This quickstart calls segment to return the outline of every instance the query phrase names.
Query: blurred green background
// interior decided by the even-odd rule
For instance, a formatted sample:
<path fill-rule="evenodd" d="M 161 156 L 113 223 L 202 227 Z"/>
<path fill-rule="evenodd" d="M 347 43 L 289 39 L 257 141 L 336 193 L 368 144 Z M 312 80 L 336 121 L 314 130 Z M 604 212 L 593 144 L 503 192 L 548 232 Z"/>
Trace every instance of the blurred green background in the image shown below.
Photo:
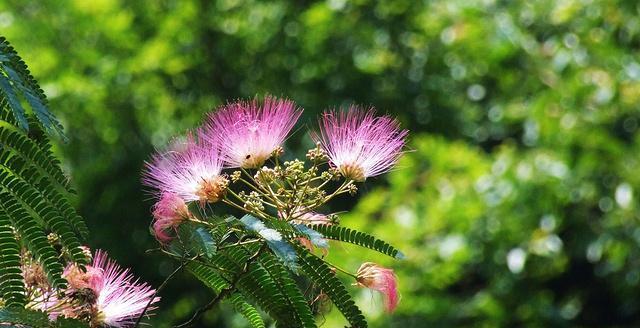
<path fill-rule="evenodd" d="M 384 1 L 353 0 L 308 1 L 194 0 L 131 1 L 103 0 L 47 1 L 0 0 L 0 32 L 11 41 L 49 97 L 52 110 L 62 119 L 71 142 L 57 146 L 79 193 L 78 206 L 92 230 L 91 246 L 108 250 L 112 256 L 157 287 L 176 265 L 157 255 L 144 255 L 156 243 L 148 231 L 150 198 L 140 185 L 140 169 L 154 148 L 199 123 L 206 112 L 228 100 L 270 94 L 289 97 L 306 109 L 302 122 L 312 127 L 322 109 L 352 103 L 370 105 L 396 116 L 411 130 L 410 150 L 393 173 L 367 182 L 356 204 L 347 197 L 334 210 L 354 210 L 340 217 L 343 224 L 372 232 L 402 249 L 408 258 L 397 262 L 358 248 L 334 245 L 329 256 L 355 271 L 361 262 L 373 260 L 397 269 L 403 300 L 394 315 L 384 315 L 380 298 L 365 290 L 351 289 L 374 327 L 534 326 L 640 326 L 640 234 L 638 196 L 640 188 L 640 139 L 637 132 L 640 118 L 640 6 L 637 1 L 591 0 L 524 1 L 408 0 Z M 181 321 L 213 296 L 194 279 L 184 274 L 168 285 L 151 325 L 162 328 Z M 201 326 L 242 327 L 245 323 L 225 306 L 206 315 Z M 288 143 L 288 156 L 302 154 L 311 144 L 303 126 Z M 324 316 L 325 328 L 344 323 L 336 310 Z"/>

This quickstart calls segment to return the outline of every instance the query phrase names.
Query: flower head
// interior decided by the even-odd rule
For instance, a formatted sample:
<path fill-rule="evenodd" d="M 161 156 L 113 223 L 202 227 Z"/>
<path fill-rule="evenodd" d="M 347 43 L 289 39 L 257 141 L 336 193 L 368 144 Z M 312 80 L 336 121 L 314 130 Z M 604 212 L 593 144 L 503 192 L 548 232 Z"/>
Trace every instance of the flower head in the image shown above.
<path fill-rule="evenodd" d="M 34 296 L 29 305 L 32 308 L 49 312 L 49 317 L 52 321 L 61 316 L 82 320 L 90 322 L 92 327 L 97 326 L 104 326 L 121 328 L 133 326 L 138 318 L 146 310 L 148 305 L 152 305 L 160 299 L 155 296 L 155 290 L 149 285 L 133 277 L 128 269 L 124 269 L 108 258 L 105 252 L 97 251 L 90 265 L 85 265 L 84 270 L 72 263 L 66 267 L 63 273 L 64 278 L 69 282 L 69 287 L 64 294 L 59 295 L 50 289 Z"/>
<path fill-rule="evenodd" d="M 231 167 L 258 168 L 275 152 L 279 151 L 280 147 L 303 111 L 297 109 L 293 101 L 266 96 L 261 104 L 256 101 L 240 101 L 223 106 L 209 116 L 205 128 L 205 136 L 213 143 L 218 145 L 225 157 L 225 163 Z"/>
<path fill-rule="evenodd" d="M 190 134 L 184 143 L 177 143 L 168 151 L 156 155 L 151 162 L 146 164 L 146 170 L 143 176 L 143 184 L 157 189 L 160 195 L 167 193 L 176 195 L 185 201 L 215 202 L 219 201 L 223 196 L 229 181 L 221 173 L 223 165 L 223 160 L 217 147 L 203 140 L 200 130 L 197 143 Z"/>
<path fill-rule="evenodd" d="M 397 287 L 397 278 L 393 270 L 385 268 L 374 263 L 370 262 L 364 262 L 357 271 L 357 286 L 368 288 L 381 292 L 384 296 L 385 302 L 385 308 L 387 312 L 393 312 L 399 303 L 399 295 Z"/>
<path fill-rule="evenodd" d="M 184 200 L 175 194 L 169 193 L 163 193 L 158 202 L 154 205 L 153 214 L 154 219 L 153 228 L 155 237 L 161 242 L 165 243 L 170 241 L 174 238 L 166 232 L 171 228 L 175 228 L 190 216 L 190 213 Z"/>
<path fill-rule="evenodd" d="M 153 304 L 159 301 L 159 297 L 154 297 L 155 291 L 151 286 L 146 283 L 140 281 L 132 275 L 128 269 L 124 269 L 116 263 L 108 258 L 106 253 L 101 251 L 97 251 L 92 264 L 93 268 L 100 268 L 103 272 L 103 282 L 96 301 L 96 307 L 98 312 L 95 320 L 102 324 L 113 327 L 129 327 L 133 325 L 139 316 L 143 314 L 148 304 Z"/>
<path fill-rule="evenodd" d="M 402 153 L 402 148 L 405 143 L 406 130 L 401 130 L 398 121 L 388 116 L 375 117 L 373 109 L 366 110 L 352 105 L 348 111 L 326 111 L 320 120 L 320 133 L 311 135 L 315 141 L 320 143 L 327 155 L 331 164 L 335 167 L 347 178 L 360 182 L 367 178 L 387 172 L 394 166 Z"/>

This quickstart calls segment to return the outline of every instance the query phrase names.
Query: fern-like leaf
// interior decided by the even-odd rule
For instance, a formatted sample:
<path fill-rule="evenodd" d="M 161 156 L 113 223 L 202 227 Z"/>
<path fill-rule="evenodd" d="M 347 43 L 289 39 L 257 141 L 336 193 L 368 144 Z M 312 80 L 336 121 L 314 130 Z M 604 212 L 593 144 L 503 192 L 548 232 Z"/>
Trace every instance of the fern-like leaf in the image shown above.
<path fill-rule="evenodd" d="M 0 296 L 9 307 L 25 305 L 25 288 L 21 269 L 20 248 L 15 236 L 9 216 L 5 211 L 0 208 Z"/>
<path fill-rule="evenodd" d="M 77 236 L 74 232 L 70 222 L 63 217 L 64 213 L 59 210 L 54 202 L 59 202 L 64 200 L 47 197 L 51 195 L 44 194 L 42 190 L 46 191 L 47 185 L 33 181 L 24 180 L 32 178 L 36 173 L 32 170 L 24 170 L 17 175 L 0 165 L 0 186 L 9 192 L 13 198 L 17 199 L 22 206 L 32 215 L 37 217 L 39 221 L 44 223 L 44 227 L 51 230 L 59 237 L 60 241 L 69 251 L 74 261 L 82 263 L 86 262 L 86 257 L 80 248 L 81 244 Z"/>
<path fill-rule="evenodd" d="M 61 124 L 47 108 L 47 101 L 45 95 L 29 71 L 26 65 L 18 55 L 14 49 L 4 37 L 0 37 L 0 92 L 3 98 L 7 99 L 10 107 L 18 124 L 23 130 L 28 131 L 29 127 L 27 118 L 27 114 L 20 102 L 18 95 L 22 95 L 26 100 L 39 122 L 45 130 L 59 134 L 66 141 Z"/>
<path fill-rule="evenodd" d="M 187 223 L 186 223 L 179 226 L 177 230 L 178 241 L 171 244 L 170 247 L 174 252 L 181 254 L 184 256 L 194 256 L 203 255 L 209 258 L 216 254 L 217 250 L 216 242 L 210 232 L 206 228 Z"/>
<path fill-rule="evenodd" d="M 334 271 L 322 260 L 299 245 L 296 245 L 296 250 L 298 251 L 301 270 L 316 284 L 326 293 L 333 303 L 341 312 L 354 328 L 362 328 L 367 327 L 367 323 L 362 313 L 353 300 L 347 291 L 345 287 L 336 276 Z"/>
<path fill-rule="evenodd" d="M 187 265 L 187 269 L 195 276 L 216 293 L 220 293 L 224 289 L 230 286 L 228 282 L 213 269 L 209 267 L 193 262 Z M 234 292 L 224 300 L 224 301 L 232 304 L 235 310 L 247 319 L 252 328 L 265 328 L 265 323 L 255 307 L 246 301 L 244 295 L 238 292 Z"/>
<path fill-rule="evenodd" d="M 27 303 L 22 271 L 24 251 L 43 267 L 52 288 L 66 288 L 66 282 L 62 275 L 65 262 L 63 254 L 68 254 L 73 262 L 84 264 L 87 260 L 79 243 L 87 237 L 88 229 L 71 204 L 68 198 L 73 192 L 59 162 L 53 155 L 46 132 L 59 134 L 63 139 L 62 127 L 47 107 L 46 97 L 20 57 L 4 38 L 0 37 L 0 295 L 5 305 L 23 307 Z M 77 322 L 68 320 L 51 323 L 36 312 L 25 312 L 24 320 L 19 320 L 14 323 L 37 327 L 78 327 Z M 0 322 L 15 322 L 2 319 L 2 315 L 7 316 L 9 311 L 0 315 Z M 30 323 L 30 319 L 42 320 L 40 324 Z"/>
<path fill-rule="evenodd" d="M 73 192 L 69 183 L 69 179 L 65 175 L 61 169 L 58 161 L 53 155 L 49 149 L 39 146 L 34 140 L 29 138 L 19 131 L 15 131 L 6 127 L 0 127 L 0 144 L 5 148 L 4 151 L 13 153 L 14 155 L 22 158 L 38 169 L 44 175 L 45 175 L 61 190 L 71 193 Z M 47 143 L 46 147 L 49 147 Z"/>
<path fill-rule="evenodd" d="M 262 253 L 259 259 L 260 264 L 262 265 L 276 283 L 287 299 L 288 305 L 287 305 L 295 315 L 297 320 L 301 323 L 303 327 L 317 327 L 317 326 L 309 305 L 305 299 L 301 291 L 292 278 L 290 273 L 271 253 Z"/>
<path fill-rule="evenodd" d="M 285 240 L 280 232 L 274 229 L 266 227 L 265 224 L 258 219 L 248 214 L 239 219 L 241 223 L 250 231 L 258 234 L 263 238 L 274 253 L 283 263 L 293 271 L 296 272 L 298 268 L 297 261 L 297 255 L 292 246 Z"/>
<path fill-rule="evenodd" d="M 7 215 L 16 229 L 21 238 L 21 241 L 26 248 L 32 252 L 36 260 L 41 263 L 50 281 L 54 287 L 66 287 L 66 281 L 61 277 L 63 270 L 63 266 L 58 260 L 58 254 L 48 241 L 47 237 L 44 232 L 40 227 L 40 223 L 35 220 L 35 218 L 27 213 L 11 194 L 4 192 L 0 192 L 0 211 Z"/>
<path fill-rule="evenodd" d="M 315 225 L 311 227 L 316 231 L 320 233 L 326 238 L 340 241 L 354 244 L 371 249 L 398 259 L 404 259 L 404 254 L 386 242 L 366 233 L 344 227 L 331 225 Z"/>
<path fill-rule="evenodd" d="M 0 308 L 0 327 L 5 327 L 4 324 L 10 324 L 6 327 L 16 327 L 49 328 L 90 328 L 87 324 L 78 320 L 60 317 L 55 321 L 51 322 L 45 312 L 24 309 L 22 308 Z"/>
<path fill-rule="evenodd" d="M 313 245 L 317 247 L 324 248 L 328 248 L 329 246 L 328 242 L 322 234 L 307 226 L 303 224 L 292 224 L 295 228 L 300 233 L 310 240 Z"/>

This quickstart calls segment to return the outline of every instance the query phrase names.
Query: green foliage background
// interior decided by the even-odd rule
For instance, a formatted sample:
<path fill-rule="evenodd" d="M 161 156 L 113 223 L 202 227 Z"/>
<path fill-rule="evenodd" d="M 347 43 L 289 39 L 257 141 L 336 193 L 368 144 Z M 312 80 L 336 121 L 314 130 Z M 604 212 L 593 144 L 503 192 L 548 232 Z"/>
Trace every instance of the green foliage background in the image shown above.
<path fill-rule="evenodd" d="M 199 123 L 204 113 L 227 100 L 269 93 L 290 97 L 306 109 L 303 121 L 313 127 L 315 116 L 325 108 L 352 103 L 370 104 L 399 118 L 411 132 L 410 148 L 399 168 L 386 177 L 368 181 L 355 207 L 349 198 L 332 210 L 355 210 L 340 217 L 344 224 L 372 232 L 399 247 L 408 257 L 399 263 L 358 248 L 332 248 L 329 257 L 354 271 L 363 260 L 379 261 L 398 270 L 403 298 L 397 313 L 390 316 L 381 312 L 381 300 L 364 290 L 352 289 L 374 327 L 461 326 L 601 326 L 605 325 L 634 326 L 640 325 L 640 214 L 638 206 L 640 143 L 637 131 L 640 118 L 640 5 L 635 1 L 580 0 L 534 1 L 369 1 L 365 0 L 295 1 L 207 0 L 155 1 L 80 0 L 42 1 L 3 0 L 0 4 L 0 32 L 12 42 L 44 89 L 54 113 L 62 120 L 70 141 L 57 146 L 80 197 L 78 205 L 91 230 L 91 246 L 107 249 L 114 258 L 157 286 L 173 269 L 171 261 L 144 252 L 155 244 L 148 232 L 150 197 L 140 188 L 140 168 L 154 148 Z M 152 326 L 163 327 L 183 319 L 212 296 L 196 279 L 183 274 L 166 289 Z M 209 313 L 203 324 L 242 327 L 242 319 L 226 308 Z M 288 155 L 301 154 L 311 143 L 303 128 L 288 143 Z M 326 327 L 335 327 L 343 321 L 335 311 L 326 316 Z"/>

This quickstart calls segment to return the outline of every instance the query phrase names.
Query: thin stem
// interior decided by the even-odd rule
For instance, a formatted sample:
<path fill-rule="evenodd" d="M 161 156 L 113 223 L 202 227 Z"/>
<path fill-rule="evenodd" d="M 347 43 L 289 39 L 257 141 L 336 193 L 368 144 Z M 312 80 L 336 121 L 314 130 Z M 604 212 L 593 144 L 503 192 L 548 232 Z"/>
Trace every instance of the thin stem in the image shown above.
<path fill-rule="evenodd" d="M 265 248 L 266 244 L 263 244 L 256 253 L 255 253 L 246 261 L 242 270 L 239 274 L 235 276 L 233 280 L 229 282 L 230 286 L 226 288 L 221 290 L 216 297 L 204 306 L 196 311 L 192 317 L 192 318 L 182 324 L 173 327 L 176 328 L 191 327 L 203 314 L 212 308 L 223 299 L 230 294 L 236 289 L 236 285 L 243 275 L 247 273 L 250 265 L 260 254 Z"/>
<path fill-rule="evenodd" d="M 357 279 L 357 275 L 354 274 L 340 267 L 329 262 L 325 259 L 320 259 L 322 260 L 327 264 L 332 267 L 354 278 L 355 279 Z"/>
<path fill-rule="evenodd" d="M 338 195 L 343 193 L 348 192 L 348 187 L 353 184 L 354 181 L 352 180 L 346 180 L 335 192 L 330 195 L 329 195 L 324 198 L 322 203 L 325 203 L 332 199 L 334 197 Z"/>
<path fill-rule="evenodd" d="M 145 306 L 139 317 L 137 319 L 134 325 L 134 328 L 138 327 L 144 315 L 153 301 L 157 295 L 176 274 L 183 269 L 186 263 L 184 260 L 179 266 L 179 267 L 174 270 L 161 284 L 155 291 Z"/>
<path fill-rule="evenodd" d="M 265 188 L 260 184 L 256 183 L 257 187 L 255 185 L 248 181 L 242 178 L 238 179 L 245 184 L 250 187 L 255 191 L 269 200 L 274 203 L 278 203 L 279 201 L 272 193 L 271 189 L 268 190 Z M 264 201 L 262 202 L 277 209 L 279 208 L 279 207 L 271 203 Z M 255 180 L 253 180 L 254 182 L 255 184 Z"/>
<path fill-rule="evenodd" d="M 206 221 L 205 221 L 190 217 L 189 219 L 188 217 L 188 221 L 204 225 L 214 228 L 224 224 L 225 223 L 220 223 L 216 224 Z"/>
<path fill-rule="evenodd" d="M 254 214 L 259 217 L 265 219 L 267 218 L 266 214 L 261 212 L 262 211 L 250 211 L 245 208 L 226 198 L 222 200 L 224 203 L 236 208 L 242 211 L 247 213 Z"/>
<path fill-rule="evenodd" d="M 220 250 L 232 247 L 249 244 L 263 241 L 260 239 L 253 239 L 255 240 L 244 241 L 226 245 L 219 247 L 218 250 Z"/>
<path fill-rule="evenodd" d="M 306 181 L 305 181 L 303 189 L 295 203 L 294 209 L 299 207 L 304 198 L 304 195 L 306 191 L 311 180 L 311 175 L 312 174 L 308 173 L 309 174 Z M 316 166 L 315 162 L 314 162 L 308 172 L 311 172 Z M 290 215 L 293 213 L 287 213 Z"/>
<path fill-rule="evenodd" d="M 206 262 L 205 262 L 198 260 L 197 261 L 198 255 L 196 255 L 188 260 L 188 261 L 197 263 L 201 265 L 209 267 L 217 270 L 231 272 L 233 271 L 231 271 L 221 267 L 215 266 Z M 161 250 L 161 252 L 170 257 L 176 259 L 184 259 L 184 257 L 181 257 L 173 253 L 163 250 Z"/>

